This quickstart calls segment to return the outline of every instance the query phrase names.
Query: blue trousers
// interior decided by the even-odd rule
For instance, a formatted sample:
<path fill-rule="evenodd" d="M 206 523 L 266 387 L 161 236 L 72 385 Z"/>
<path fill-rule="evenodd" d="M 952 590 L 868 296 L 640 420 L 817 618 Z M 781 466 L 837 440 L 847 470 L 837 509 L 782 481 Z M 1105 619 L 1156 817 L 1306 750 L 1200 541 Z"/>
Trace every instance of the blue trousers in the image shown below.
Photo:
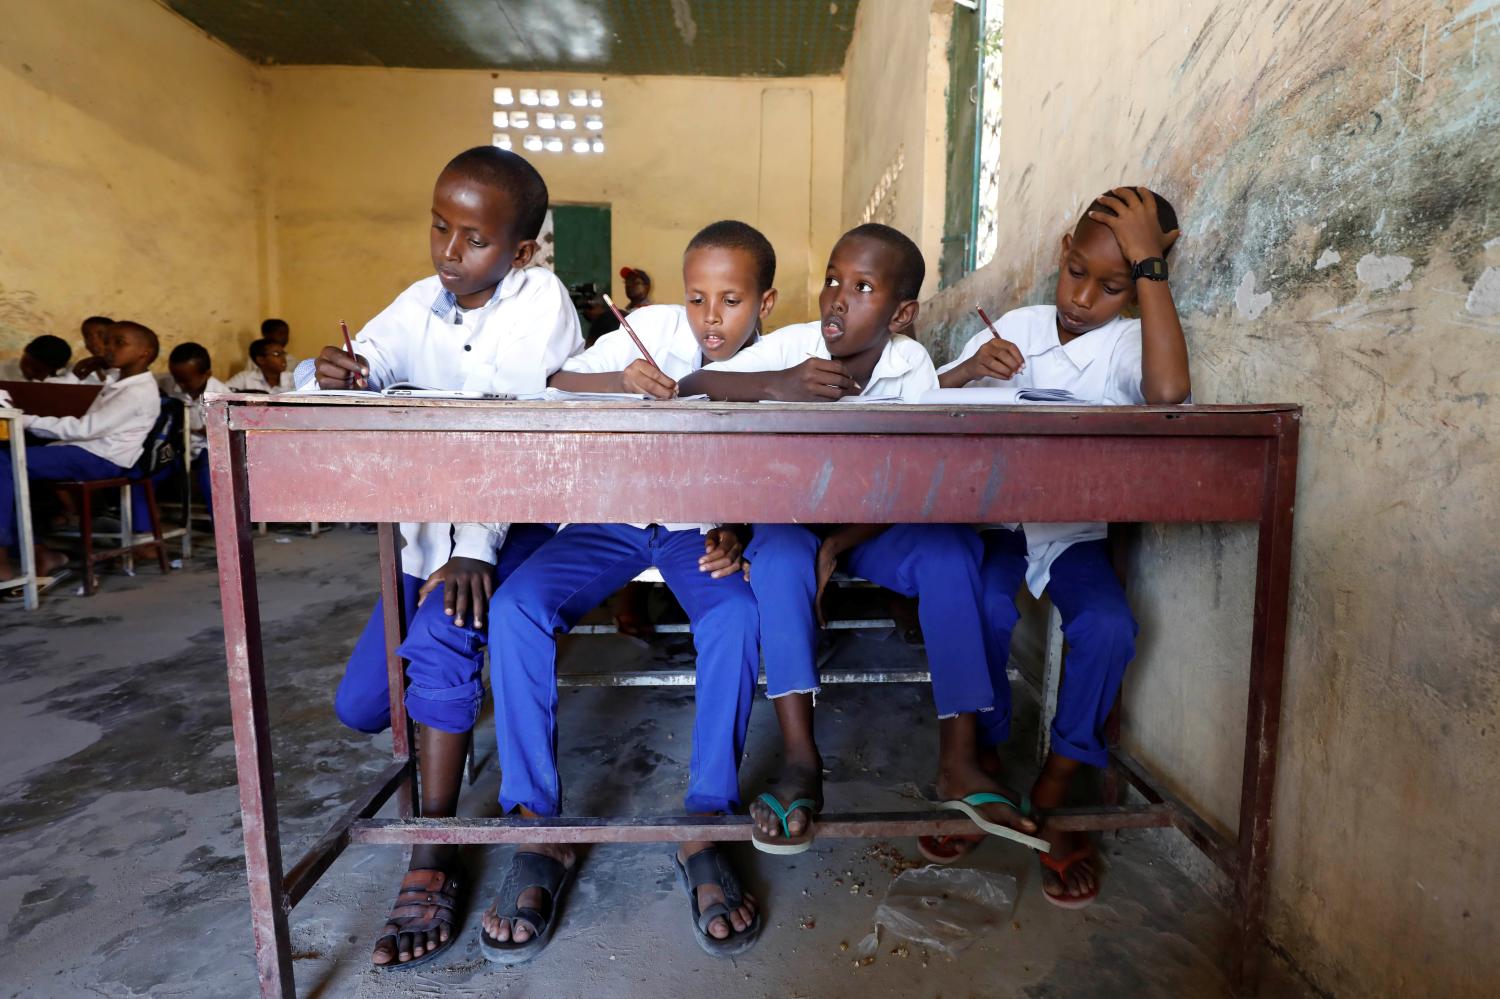
<path fill-rule="evenodd" d="M 444 586 L 434 589 L 412 618 L 399 653 L 408 660 L 405 705 L 411 719 L 449 733 L 460 734 L 472 730 L 480 709 L 483 693 L 481 675 L 488 634 L 469 625 L 456 626 L 444 611 Z M 501 585 L 556 534 L 554 525 L 512 524 L 496 560 L 495 583 Z"/>
<path fill-rule="evenodd" d="M 657 525 L 642 529 L 629 525 L 567 525 L 499 589 L 489 608 L 498 725 L 500 717 L 501 805 L 507 812 L 521 805 L 545 817 L 559 814 L 561 792 L 557 764 L 556 632 L 567 632 L 582 616 L 646 567 L 654 565 L 690 617 L 697 652 L 696 711 L 686 808 L 691 812 L 733 811 L 739 804 L 738 770 L 752 705 L 758 661 L 758 613 L 750 588 L 739 574 L 716 580 L 699 571 L 697 563 L 704 552 L 704 537 L 695 530 L 669 531 Z"/>
<path fill-rule="evenodd" d="M 473 693 L 472 704 L 461 698 L 445 698 L 442 707 L 428 712 L 425 704 L 416 706 L 422 715 L 412 714 L 416 720 L 449 731 L 468 731 L 479 706 L 477 676 L 482 663 L 483 645 L 477 645 L 477 656 L 458 665 L 443 655 L 445 647 L 431 640 L 434 634 L 444 636 L 445 631 L 472 633 L 470 629 L 456 629 L 443 611 L 443 588 L 434 589 L 420 609 L 416 606 L 418 592 L 425 580 L 403 573 L 400 578 L 407 642 L 401 646 L 402 655 L 408 655 L 419 615 L 428 644 L 439 646 L 435 656 L 423 654 L 408 665 L 407 711 L 413 712 L 414 702 L 410 692 L 420 677 L 423 691 L 443 690 L 444 681 L 434 671 L 435 662 L 464 678 L 450 685 Z M 341 723 L 360 732 L 377 733 L 390 726 L 390 715 L 383 600 L 378 597 L 370 616 L 354 647 L 335 695 L 334 710 Z M 501 581 L 553 534 L 551 527 L 513 524 L 499 556 L 496 572 Z M 471 713 L 468 726 L 459 728 L 458 712 Z M 454 636 L 452 644 L 468 645 L 468 636 Z"/>
<path fill-rule="evenodd" d="M 1068 648 L 1051 735 L 1051 749 L 1065 757 L 1101 768 L 1108 763 L 1103 727 L 1118 695 L 1125 669 L 1133 657 L 1138 629 L 1121 585 L 1109 561 L 1107 542 L 1103 539 L 1074 543 L 1053 562 L 1047 591 L 1059 611 Z M 983 532 L 984 557 L 982 566 L 989 665 L 997 710 L 982 717 L 983 741 L 996 746 L 1008 740 L 1011 720 L 1010 692 L 1006 671 L 1012 632 L 1019 617 L 1014 598 L 1025 578 L 1027 545 L 1023 532 L 997 530 Z"/>
<path fill-rule="evenodd" d="M 968 712 L 988 712 L 995 706 L 981 621 L 980 538 L 967 525 L 907 524 L 893 526 L 847 553 L 847 569 L 855 575 L 919 601 L 918 613 L 926 644 L 935 705 L 940 718 Z M 816 693 L 820 687 L 815 665 L 816 625 L 813 603 L 816 587 L 816 555 L 822 540 L 809 528 L 797 525 L 757 525 L 745 555 L 751 563 L 751 584 L 761 611 L 761 643 L 765 662 L 768 696 L 773 698 L 792 693 Z"/>
<path fill-rule="evenodd" d="M 44 481 L 96 480 L 119 477 L 125 473 L 121 467 L 76 445 L 55 444 L 42 446 L 33 445 L 26 448 L 27 480 Z M 19 524 L 16 508 L 16 498 L 10 444 L 0 445 L 0 546 L 11 549 L 17 544 Z"/>

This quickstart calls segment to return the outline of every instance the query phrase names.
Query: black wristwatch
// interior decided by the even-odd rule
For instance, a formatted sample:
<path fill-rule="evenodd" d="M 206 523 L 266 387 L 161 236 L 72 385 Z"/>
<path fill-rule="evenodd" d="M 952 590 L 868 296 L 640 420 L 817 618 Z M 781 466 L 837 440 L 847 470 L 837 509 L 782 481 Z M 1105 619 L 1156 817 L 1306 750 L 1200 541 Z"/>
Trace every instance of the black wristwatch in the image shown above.
<path fill-rule="evenodd" d="M 1152 257 L 1140 261 L 1134 264 L 1131 269 L 1131 277 L 1132 281 L 1144 278 L 1155 281 L 1166 281 L 1168 277 L 1168 266 L 1166 260 L 1160 257 Z"/>

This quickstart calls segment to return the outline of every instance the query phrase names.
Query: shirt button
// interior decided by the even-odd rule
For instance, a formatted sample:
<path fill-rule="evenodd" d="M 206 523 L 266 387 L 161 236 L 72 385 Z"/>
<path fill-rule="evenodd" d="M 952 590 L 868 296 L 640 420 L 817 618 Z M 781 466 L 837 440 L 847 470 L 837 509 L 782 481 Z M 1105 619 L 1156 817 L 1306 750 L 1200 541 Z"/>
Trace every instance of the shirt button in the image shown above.
<path fill-rule="evenodd" d="M 470 351 L 472 350 L 472 346 L 468 344 L 464 344 L 464 350 L 466 351 Z"/>

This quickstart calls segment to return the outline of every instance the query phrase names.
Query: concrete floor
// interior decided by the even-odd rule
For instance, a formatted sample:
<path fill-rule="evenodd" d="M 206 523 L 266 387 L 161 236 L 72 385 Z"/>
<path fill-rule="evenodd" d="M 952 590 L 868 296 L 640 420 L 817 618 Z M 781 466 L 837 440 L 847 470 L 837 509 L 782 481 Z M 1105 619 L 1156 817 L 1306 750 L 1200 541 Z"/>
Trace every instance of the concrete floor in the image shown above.
<path fill-rule="evenodd" d="M 213 559 L 205 553 L 165 580 L 151 568 L 132 579 L 109 575 L 96 598 L 52 594 L 35 614 L 6 601 L 0 613 L 0 995 L 251 997 L 255 984 Z M 894 871 L 915 844 L 827 841 L 802 857 L 781 860 L 733 847 L 743 878 L 764 904 L 769 926 L 756 950 L 733 963 L 705 957 L 692 940 L 687 909 L 665 846 L 599 847 L 587 855 L 552 946 L 533 965 L 515 971 L 491 967 L 477 953 L 478 913 L 498 888 L 506 850 L 472 849 L 466 855 L 481 898 L 442 963 L 402 973 L 371 972 L 367 956 L 404 866 L 399 848 L 351 848 L 295 912 L 292 927 L 300 995 L 317 996 L 1009 996 L 1223 996 L 1227 914 L 1168 859 L 1156 833 L 1105 839 L 1106 884 L 1099 902 L 1084 913 L 1059 910 L 1042 900 L 1034 860 L 1021 848 L 991 840 L 973 857 L 973 866 L 1019 879 L 1019 899 L 1010 918 L 953 961 L 884 943 L 872 965 L 856 968 L 853 954 Z M 357 786 L 388 760 L 389 740 L 343 730 L 330 712 L 331 691 L 373 597 L 374 539 L 341 529 L 316 539 L 286 535 L 257 539 L 285 852 L 295 859 Z M 692 709 L 689 690 L 567 690 L 562 697 L 563 769 L 568 809 L 575 814 L 671 813 L 684 792 Z M 829 808 L 910 807 L 930 780 L 936 733 L 925 689 L 907 686 L 829 689 L 820 702 L 821 735 L 830 770 Z M 685 641 L 662 639 L 647 649 L 626 639 L 581 637 L 569 642 L 566 658 L 623 665 L 691 661 Z M 754 716 L 743 786 L 758 789 L 778 746 L 773 712 L 760 704 Z M 909 664 L 918 653 L 891 635 L 846 638 L 836 655 L 845 662 Z M 1310 994 L 1269 954 L 1262 996 Z M 466 813 L 493 812 L 498 777 L 492 764 L 465 800 Z M 480 752 L 493 747 L 493 728 L 483 729 Z"/>

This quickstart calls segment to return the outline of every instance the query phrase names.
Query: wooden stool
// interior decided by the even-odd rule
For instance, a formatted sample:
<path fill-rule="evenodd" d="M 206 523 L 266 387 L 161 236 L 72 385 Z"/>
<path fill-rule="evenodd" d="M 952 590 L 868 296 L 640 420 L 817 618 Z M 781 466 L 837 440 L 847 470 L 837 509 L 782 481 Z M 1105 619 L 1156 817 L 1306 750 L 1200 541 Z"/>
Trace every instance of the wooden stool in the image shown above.
<path fill-rule="evenodd" d="M 80 514 L 80 534 L 83 547 L 84 595 L 92 596 L 99 588 L 94 563 L 115 558 L 124 558 L 127 572 L 132 572 L 136 551 L 154 548 L 161 571 L 165 574 L 170 572 L 154 487 L 149 478 L 133 479 L 125 476 L 98 480 L 61 481 L 54 483 L 56 488 L 68 491 L 78 497 Z M 118 489 L 120 493 L 120 547 L 95 552 L 93 544 L 94 539 L 92 502 L 94 493 L 102 489 Z M 134 535 L 133 512 L 130 490 L 135 485 L 143 486 L 149 515 L 152 540 L 137 542 Z M 99 532 L 102 536 L 115 537 L 114 532 Z"/>

